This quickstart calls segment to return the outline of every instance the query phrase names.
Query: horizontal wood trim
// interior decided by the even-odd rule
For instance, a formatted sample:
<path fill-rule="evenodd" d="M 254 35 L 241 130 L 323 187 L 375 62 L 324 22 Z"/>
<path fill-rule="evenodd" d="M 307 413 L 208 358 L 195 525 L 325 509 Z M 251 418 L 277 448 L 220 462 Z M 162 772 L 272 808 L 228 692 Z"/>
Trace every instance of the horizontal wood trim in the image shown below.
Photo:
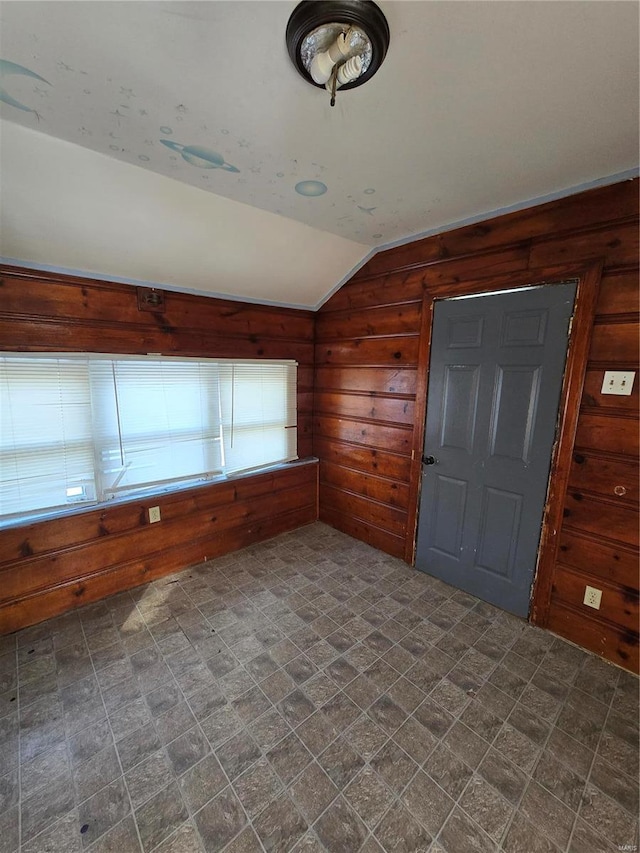
<path fill-rule="evenodd" d="M 144 354 L 151 352 L 167 355 L 179 354 L 186 357 L 291 359 L 304 363 L 313 363 L 313 346 L 310 342 L 272 339 L 268 337 L 231 337 L 203 331 L 128 328 L 121 326 L 102 325 L 97 321 L 71 324 L 65 321 L 10 317 L 0 317 L 0 331 L 1 349 L 5 351 L 25 350 L 34 351 L 94 352 L 124 354 Z"/>
<path fill-rule="evenodd" d="M 633 264 L 636 269 L 620 271 L 604 272 L 601 283 L 598 301 L 596 308 L 596 313 L 599 318 L 615 315 L 636 313 L 640 310 L 639 291 L 639 277 L 636 263 Z"/>
<path fill-rule="evenodd" d="M 415 415 L 414 410 L 414 404 L 412 400 L 354 394 L 340 394 L 332 392 L 323 392 L 315 394 L 316 412 L 341 417 L 347 417 L 413 425 Z"/>
<path fill-rule="evenodd" d="M 420 271 L 416 272 L 409 271 L 384 275 L 371 281 L 360 281 L 358 274 L 349 282 L 342 287 L 320 308 L 319 316 L 330 311 L 341 311 L 357 309 L 363 309 L 379 306 L 397 305 L 421 300 L 424 288 L 423 275 Z M 366 270 L 374 260 L 377 256 L 365 266 Z"/>
<path fill-rule="evenodd" d="M 399 558 L 403 558 L 404 537 L 394 535 L 385 530 L 354 516 L 342 514 L 325 505 L 320 513 L 320 520 L 329 525 L 392 556 Z"/>
<path fill-rule="evenodd" d="M 528 242 L 520 244 L 501 251 L 472 255 L 453 259 L 447 258 L 438 259 L 424 269 L 425 289 L 430 290 L 437 286 L 460 283 L 470 278 L 477 278 L 480 270 L 482 276 L 490 277 L 506 273 L 521 271 L 527 269 L 529 260 L 530 246 Z"/>
<path fill-rule="evenodd" d="M 638 587 L 638 550 L 622 544 L 605 541 L 599 538 L 564 529 L 561 533 L 558 552 L 559 562 L 580 572 L 601 578 L 609 583 L 633 589 Z"/>
<path fill-rule="evenodd" d="M 325 506 L 330 505 L 335 512 L 357 517 L 362 520 L 403 539 L 406 531 L 406 511 L 389 506 L 351 492 L 347 492 L 326 484 L 321 484 L 319 490 L 321 504 Z"/>
<path fill-rule="evenodd" d="M 327 485 L 375 500 L 403 510 L 407 510 L 408 502 L 408 485 L 390 479 L 344 467 L 328 461 L 321 461 L 319 475 L 321 485 Z"/>
<path fill-rule="evenodd" d="M 566 496 L 564 513 L 565 527 L 569 527 L 573 530 L 582 531 L 632 546 L 637 547 L 639 543 L 638 538 L 637 509 L 627 506 L 617 505 L 611 501 L 585 494 L 573 489 L 569 489 Z"/>
<path fill-rule="evenodd" d="M 579 610 L 588 606 L 583 603 L 586 585 L 602 589 L 601 605 L 597 613 L 599 617 L 620 626 L 625 629 L 633 631 L 638 629 L 639 620 L 638 589 L 623 588 L 607 583 L 602 580 L 595 582 L 589 577 L 568 567 L 558 565 L 554 577 L 552 599 L 558 600 Z"/>
<path fill-rule="evenodd" d="M 417 335 L 368 339 L 359 339 L 347 341 L 317 344 L 315 350 L 316 364 L 348 364 L 377 365 L 386 366 L 395 364 L 402 365 L 415 365 L 417 361 L 419 339 Z"/>
<path fill-rule="evenodd" d="M 634 457 L 638 457 L 638 418 L 616 416 L 599 413 L 595 414 L 582 412 L 579 417 L 575 441 L 576 448 L 583 449 L 592 449 Z"/>
<path fill-rule="evenodd" d="M 636 375 L 632 389 L 632 394 L 628 396 L 602 394 L 601 390 L 604 378 L 604 369 L 589 367 L 586 372 L 582 400 L 582 406 L 594 407 L 602 409 L 614 409 L 618 411 L 626 411 L 633 414 L 638 414 L 640 401 L 640 375 Z"/>
<path fill-rule="evenodd" d="M 316 377 L 316 391 L 330 390 L 359 391 L 371 394 L 390 394 L 415 395 L 416 389 L 416 371 L 413 367 L 395 368 L 322 366 L 317 368 Z"/>
<path fill-rule="evenodd" d="M 383 426 L 371 423 L 328 416 L 319 416 L 314 419 L 314 433 L 319 436 L 372 447 L 382 450 L 409 456 L 411 455 L 412 441 L 412 430 L 397 426 Z"/>
<path fill-rule="evenodd" d="M 637 632 L 626 630 L 618 626 L 570 607 L 558 601 L 552 601 L 547 625 L 548 629 L 606 659 L 638 674 L 639 657 Z"/>
<path fill-rule="evenodd" d="M 99 570 L 81 579 L 53 586 L 28 596 L 23 596 L 0 606 L 0 633 L 8 633 L 39 622 L 110 595 L 132 588 L 199 563 L 311 523 L 317 519 L 317 506 L 315 502 L 311 505 L 299 507 L 288 513 L 279 514 L 228 530 L 222 539 L 217 533 L 209 534 L 194 541 L 186 541 L 170 549 L 114 567 Z"/>
<path fill-rule="evenodd" d="M 401 484 L 406 484 L 409 478 L 410 458 L 379 449 L 372 449 L 326 438 L 316 433 L 314 437 L 314 454 L 321 459 L 366 473 L 370 473 L 392 479 Z"/>
<path fill-rule="evenodd" d="M 569 489 L 579 492 L 584 490 L 604 496 L 614 501 L 619 501 L 623 504 L 631 502 L 637 504 L 640 499 L 639 474 L 638 460 L 622 460 L 612 459 L 588 453 L 574 453 L 569 480 Z M 615 488 L 625 488 L 624 495 L 616 495 Z"/>
<path fill-rule="evenodd" d="M 316 323 L 316 342 L 346 338 L 363 338 L 368 336 L 395 335 L 418 332 L 420 323 L 421 299 L 415 302 L 389 306 L 375 307 L 360 310 L 357 312 L 349 311 L 338 313 L 319 313 Z"/>
<path fill-rule="evenodd" d="M 638 181 L 634 180 L 615 184 L 560 199 L 445 232 L 378 253 L 357 274 L 359 278 L 386 273 L 408 266 L 445 258 L 476 254 L 495 247 L 517 244 L 524 240 L 535 240 L 550 234 L 564 235 L 579 229 L 586 229 L 619 222 L 638 216 Z"/>
<path fill-rule="evenodd" d="M 532 268 L 573 261 L 593 259 L 602 260 L 605 266 L 613 266 L 633 263 L 637 261 L 639 250 L 637 223 L 631 221 L 625 224 L 616 223 L 607 228 L 586 231 L 570 236 L 564 235 L 546 239 L 532 245 L 529 263 Z"/>
<path fill-rule="evenodd" d="M 610 369 L 616 370 L 616 364 L 623 364 L 632 363 L 637 365 L 640 359 L 640 324 L 637 322 L 597 324 L 594 326 L 589 357 L 590 362 L 607 362 Z"/>
<path fill-rule="evenodd" d="M 105 286 L 81 279 L 77 280 L 69 279 L 55 282 L 43 276 L 38 279 L 30 278 L 27 283 L 23 277 L 4 272 L 0 268 L 0 286 L 2 313 L 45 318 L 63 317 L 70 321 L 92 322 L 99 318 L 100 322 L 110 324 L 130 324 L 142 329 L 147 328 L 155 331 L 159 327 L 163 330 L 202 331 L 211 334 L 247 336 L 263 336 L 267 330 L 270 338 L 313 341 L 315 317 L 311 311 L 257 305 L 228 300 L 206 298 L 160 289 L 164 299 L 164 309 L 160 311 L 142 311 L 138 309 L 137 288 L 127 285 L 111 284 L 108 289 L 108 298 L 105 298 Z"/>

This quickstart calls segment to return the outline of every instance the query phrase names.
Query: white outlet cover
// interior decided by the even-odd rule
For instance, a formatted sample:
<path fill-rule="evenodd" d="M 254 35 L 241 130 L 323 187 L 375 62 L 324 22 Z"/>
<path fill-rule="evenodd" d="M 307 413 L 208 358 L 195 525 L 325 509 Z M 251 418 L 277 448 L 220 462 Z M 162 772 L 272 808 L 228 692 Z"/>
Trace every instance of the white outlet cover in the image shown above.
<path fill-rule="evenodd" d="M 635 376 L 635 372 L 626 371 L 605 371 L 601 392 L 602 394 L 630 396 L 632 392 Z"/>
<path fill-rule="evenodd" d="M 595 609 L 600 609 L 602 596 L 602 590 L 588 586 L 586 586 L 583 602 L 585 605 Z"/>

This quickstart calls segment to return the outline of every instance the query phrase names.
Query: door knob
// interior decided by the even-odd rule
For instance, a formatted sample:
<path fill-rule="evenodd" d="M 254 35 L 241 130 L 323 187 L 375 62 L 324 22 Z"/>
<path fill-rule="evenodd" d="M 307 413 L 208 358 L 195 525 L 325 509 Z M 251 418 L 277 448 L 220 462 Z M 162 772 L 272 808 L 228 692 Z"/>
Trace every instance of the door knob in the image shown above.
<path fill-rule="evenodd" d="M 432 465 L 437 464 L 437 460 L 438 461 L 435 457 L 430 455 L 426 456 L 422 455 L 422 463 L 425 465 Z"/>

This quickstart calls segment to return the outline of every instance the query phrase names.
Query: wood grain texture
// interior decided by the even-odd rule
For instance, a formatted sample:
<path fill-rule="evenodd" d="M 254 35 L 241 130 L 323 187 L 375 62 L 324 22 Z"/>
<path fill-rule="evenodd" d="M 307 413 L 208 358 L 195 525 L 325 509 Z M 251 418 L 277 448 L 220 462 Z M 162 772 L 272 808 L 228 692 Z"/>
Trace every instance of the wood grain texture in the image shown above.
<path fill-rule="evenodd" d="M 317 467 L 314 463 L 157 496 L 143 501 L 139 499 L 0 531 L 0 632 L 15 629 L 199 561 L 317 519 Z M 158 353 L 211 358 L 291 358 L 298 361 L 298 454 L 308 458 L 312 452 L 314 360 L 314 315 L 310 312 L 215 299 L 165 291 L 163 311 L 139 310 L 136 287 L 75 277 L 0 267 L 0 349 L 6 351 L 105 352 L 135 354 Z M 148 505 L 161 506 L 162 522 L 150 528 L 147 521 Z"/>
<path fill-rule="evenodd" d="M 631 546 L 636 547 L 640 544 L 638 539 L 637 508 L 632 506 L 619 503 L 614 500 L 606 499 L 586 494 L 570 488 L 567 493 L 564 511 L 564 527 L 568 529 L 586 532 L 594 536 L 599 534 L 603 538 Z"/>
<path fill-rule="evenodd" d="M 589 191 L 456 229 L 394 248 L 376 255 L 356 274 L 355 279 L 364 279 L 408 267 L 420 267 L 441 259 L 454 259 L 467 255 L 477 255 L 495 247 L 519 245 L 524 241 L 534 242 L 555 235 L 566 235 L 570 240 L 572 232 L 597 228 L 629 220 L 636 221 L 638 214 L 638 181 L 635 179 Z"/>
<path fill-rule="evenodd" d="M 567 637 L 631 669 L 637 662 L 637 654 L 627 654 L 626 632 L 616 622 L 614 606 L 607 615 L 587 614 L 587 629 L 580 629 L 581 609 L 562 603 L 559 618 L 553 582 L 557 565 L 569 565 L 574 576 L 603 575 L 613 587 L 612 601 L 619 601 L 621 588 L 628 585 L 632 551 L 625 525 L 637 529 L 637 487 L 628 489 L 626 503 L 610 493 L 623 473 L 625 482 L 638 457 L 638 375 L 632 397 L 609 397 L 600 393 L 604 369 L 637 369 L 638 315 L 638 179 L 612 185 L 416 241 L 377 254 L 321 307 L 316 325 L 316 393 L 313 452 L 324 462 L 341 469 L 324 467 L 325 486 L 320 502 L 320 517 L 340 529 L 398 555 L 398 534 L 382 516 L 364 517 L 372 481 L 342 472 L 347 470 L 393 478 L 409 491 L 403 557 L 412 563 L 420 476 L 419 461 L 425 414 L 430 324 L 429 307 L 432 299 L 483 291 L 493 284 L 498 290 L 541 280 L 557 281 L 567 267 L 602 267 L 602 284 L 591 279 L 592 297 L 588 326 L 579 337 L 591 345 L 576 354 L 571 394 L 565 398 L 564 458 L 553 472 L 549 493 L 557 508 L 551 553 L 556 553 L 537 573 L 535 623 L 551 626 Z M 407 422 L 399 435 L 395 421 L 399 399 L 412 403 L 413 423 Z M 573 458 L 573 448 L 588 460 L 579 472 Z M 418 340 L 413 346 L 393 347 L 391 340 L 407 343 L 411 335 Z M 423 295 L 422 312 L 407 309 Z M 399 330 L 395 339 L 381 335 L 392 328 Z M 389 395 L 390 404 L 376 400 L 378 394 Z M 414 329 L 405 322 L 409 316 L 415 318 Z M 596 500 L 605 508 L 599 513 L 594 509 Z M 582 502 L 570 496 L 568 491 L 583 496 Z M 637 589 L 637 569 L 631 584 Z M 340 512 L 334 507 L 340 493 Z"/>
<path fill-rule="evenodd" d="M 628 631 L 637 631 L 639 622 L 638 595 L 637 590 L 609 583 L 600 578 L 595 586 L 602 589 L 602 595 L 600 607 L 597 613 L 598 617 L 614 623 Z M 558 601 L 570 605 L 577 610 L 588 606 L 583 603 L 585 590 L 584 573 L 558 564 L 554 578 L 554 596 Z"/>
<path fill-rule="evenodd" d="M 408 504 L 409 491 L 406 485 L 395 480 L 381 477 L 376 474 L 366 473 L 342 466 L 330 461 L 323 460 L 320 464 L 320 483 L 329 485 L 342 490 L 367 497 L 395 508 L 406 509 Z"/>
<path fill-rule="evenodd" d="M 593 330 L 589 361 L 607 364 L 608 369 L 615 369 L 619 365 L 628 365 L 632 368 L 638 364 L 640 352 L 640 326 L 638 322 L 611 322 L 607 323 L 597 323 Z"/>
<path fill-rule="evenodd" d="M 496 252 L 485 252 L 480 255 L 473 254 L 468 256 L 453 259 L 443 258 L 428 266 L 424 272 L 424 280 L 426 289 L 430 291 L 434 288 L 442 285 L 457 284 L 477 277 L 479 272 L 479 261 L 481 256 L 481 275 L 491 277 L 506 273 L 523 271 L 527 268 L 529 255 L 529 247 L 528 242 Z"/>
<path fill-rule="evenodd" d="M 573 531 L 565 527 L 560 537 L 558 563 L 571 567 L 581 572 L 583 577 L 593 577 L 602 578 L 612 584 L 633 589 L 637 588 L 638 566 L 638 550 L 618 542 L 604 541 L 600 535 L 592 536 L 583 531 Z"/>
<path fill-rule="evenodd" d="M 633 221 L 623 224 L 616 223 L 607 228 L 599 228 L 586 231 L 570 236 L 565 235 L 539 241 L 532 245 L 529 263 L 531 267 L 541 267 L 553 264 L 570 262 L 578 256 L 581 260 L 592 259 L 602 261 L 605 266 L 614 266 L 634 263 L 638 256 L 638 227 Z"/>
<path fill-rule="evenodd" d="M 217 533 L 211 533 L 196 540 L 182 542 L 177 546 L 148 555 L 138 556 L 126 563 L 86 572 L 81 579 L 66 581 L 37 592 L 15 598 L 0 607 L 0 633 L 11 632 L 27 625 L 31 625 L 129 588 L 133 588 L 190 566 L 311 523 L 317 519 L 317 505 L 314 494 L 313 503 L 279 515 L 227 530 L 223 538 Z"/>
<path fill-rule="evenodd" d="M 366 521 L 352 513 L 346 514 L 328 504 L 323 504 L 323 509 L 320 516 L 320 520 L 347 534 L 391 555 L 399 558 L 403 558 L 405 537 L 401 535 L 395 535 L 385 528 L 381 527 L 370 521 Z"/>
<path fill-rule="evenodd" d="M 61 528 L 61 518 L 30 525 L 29 535 L 14 551 L 13 558 L 3 549 L 0 571 L 0 604 L 22 594 L 44 589 L 50 584 L 81 578 L 87 566 L 106 567 L 127 561 L 131 557 L 133 540 L 139 553 L 149 554 L 180 546 L 183 542 L 217 533 L 222 536 L 226 530 L 256 520 L 262 520 L 274 514 L 273 499 L 277 493 L 278 512 L 287 512 L 298 506 L 310 504 L 310 490 L 316 486 L 312 471 L 315 463 L 255 477 L 250 489 L 229 489 L 226 481 L 190 491 L 189 498 L 178 492 L 152 498 L 142 505 L 134 501 L 115 507 L 122 529 L 110 524 L 111 507 L 65 518 L 65 542 L 48 533 Z M 162 521 L 149 525 L 147 510 L 150 505 L 160 506 Z M 88 530 L 90 520 L 95 524 L 92 535 Z M 125 514 L 129 516 L 126 526 L 122 523 Z"/>
<path fill-rule="evenodd" d="M 640 309 L 639 296 L 639 278 L 637 266 L 634 264 L 631 269 L 612 269 L 609 273 L 605 270 L 601 282 L 598 302 L 595 313 L 602 318 L 618 315 L 637 314 Z"/>
<path fill-rule="evenodd" d="M 570 639 L 577 644 L 624 668 L 637 673 L 639 664 L 638 631 L 624 628 L 615 621 L 605 620 L 598 615 L 598 611 L 584 612 L 590 608 L 573 607 L 553 598 L 546 627 L 559 635 Z"/>
<path fill-rule="evenodd" d="M 152 526 L 148 524 L 145 506 L 132 502 L 70 517 L 31 524 L 21 548 L 24 555 L 14 560 L 16 541 L 7 540 L 11 553 L 3 545 L 0 572 L 0 634 L 15 630 L 102 597 L 137 585 L 239 547 L 313 521 L 317 518 L 317 463 L 309 463 L 247 479 L 246 488 L 232 489 L 224 482 L 183 493 L 173 493 L 147 502 L 161 507 L 162 521 Z M 47 537 L 57 529 L 58 536 Z"/>
<path fill-rule="evenodd" d="M 635 460 L 638 456 L 638 418 L 627 415 L 621 416 L 605 413 L 599 413 L 585 412 L 580 415 L 575 441 L 576 448 L 585 449 L 592 449 L 622 455 Z"/>
<path fill-rule="evenodd" d="M 399 336 L 381 337 L 373 339 L 359 339 L 335 341 L 328 344 L 322 343 L 316 345 L 315 354 L 315 364 L 379 365 L 384 367 L 394 363 L 399 365 L 416 364 L 419 341 L 417 334 L 412 336 Z"/>
<path fill-rule="evenodd" d="M 321 316 L 326 310 L 330 312 L 378 307 L 394 306 L 421 300 L 424 286 L 424 276 L 420 271 L 412 272 L 392 273 L 373 280 L 361 281 L 361 270 L 348 282 L 333 295 L 319 310 Z M 375 258 L 362 268 L 367 271 Z"/>
<path fill-rule="evenodd" d="M 416 388 L 416 370 L 414 365 L 408 368 L 369 368 L 361 366 L 355 367 L 329 366 L 317 366 L 315 386 L 317 393 L 325 390 L 350 391 L 360 391 L 371 395 L 380 394 L 415 396 Z"/>
<path fill-rule="evenodd" d="M 602 496 L 619 503 L 637 505 L 640 498 L 639 477 L 640 473 L 638 463 L 627 458 L 623 459 L 615 459 L 600 455 L 593 451 L 589 453 L 574 453 L 569 480 L 569 489 L 576 492 L 587 491 Z"/>
<path fill-rule="evenodd" d="M 316 413 L 329 412 L 338 416 L 379 421 L 398 424 L 413 425 L 415 417 L 413 400 L 388 396 L 384 397 L 368 394 L 364 394 L 325 392 L 318 391 L 316 395 Z"/>
<path fill-rule="evenodd" d="M 391 452 L 409 456 L 411 452 L 412 429 L 390 425 L 380 425 L 368 422 L 330 416 L 317 416 L 314 421 L 314 431 L 319 436 L 336 439 L 345 442 L 350 442 L 368 446 Z"/>
<path fill-rule="evenodd" d="M 354 311 L 347 311 L 341 314 L 337 313 L 326 315 L 319 313 L 316 323 L 316 336 L 324 341 L 333 339 L 352 338 L 360 338 L 369 336 L 398 335 L 414 332 L 419 320 L 421 304 L 421 298 L 416 301 L 398 305 L 375 307 L 368 310 Z"/>
<path fill-rule="evenodd" d="M 329 461 L 367 473 L 371 473 L 391 479 L 401 484 L 407 483 L 409 479 L 410 467 L 410 458 L 399 454 L 376 448 L 368 448 L 329 438 L 316 434 L 314 438 L 314 451 L 324 461 Z"/>

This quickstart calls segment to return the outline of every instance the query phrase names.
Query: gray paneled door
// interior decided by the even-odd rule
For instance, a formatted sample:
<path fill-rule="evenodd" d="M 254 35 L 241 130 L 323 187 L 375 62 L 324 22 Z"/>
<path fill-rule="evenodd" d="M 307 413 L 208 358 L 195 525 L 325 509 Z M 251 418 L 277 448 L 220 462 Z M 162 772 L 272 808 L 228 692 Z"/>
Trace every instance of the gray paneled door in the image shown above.
<path fill-rule="evenodd" d="M 527 616 L 538 550 L 568 342 L 568 330 L 576 292 L 575 281 L 503 293 L 437 301 L 434 308 L 423 465 L 415 567 L 517 615 Z"/>

